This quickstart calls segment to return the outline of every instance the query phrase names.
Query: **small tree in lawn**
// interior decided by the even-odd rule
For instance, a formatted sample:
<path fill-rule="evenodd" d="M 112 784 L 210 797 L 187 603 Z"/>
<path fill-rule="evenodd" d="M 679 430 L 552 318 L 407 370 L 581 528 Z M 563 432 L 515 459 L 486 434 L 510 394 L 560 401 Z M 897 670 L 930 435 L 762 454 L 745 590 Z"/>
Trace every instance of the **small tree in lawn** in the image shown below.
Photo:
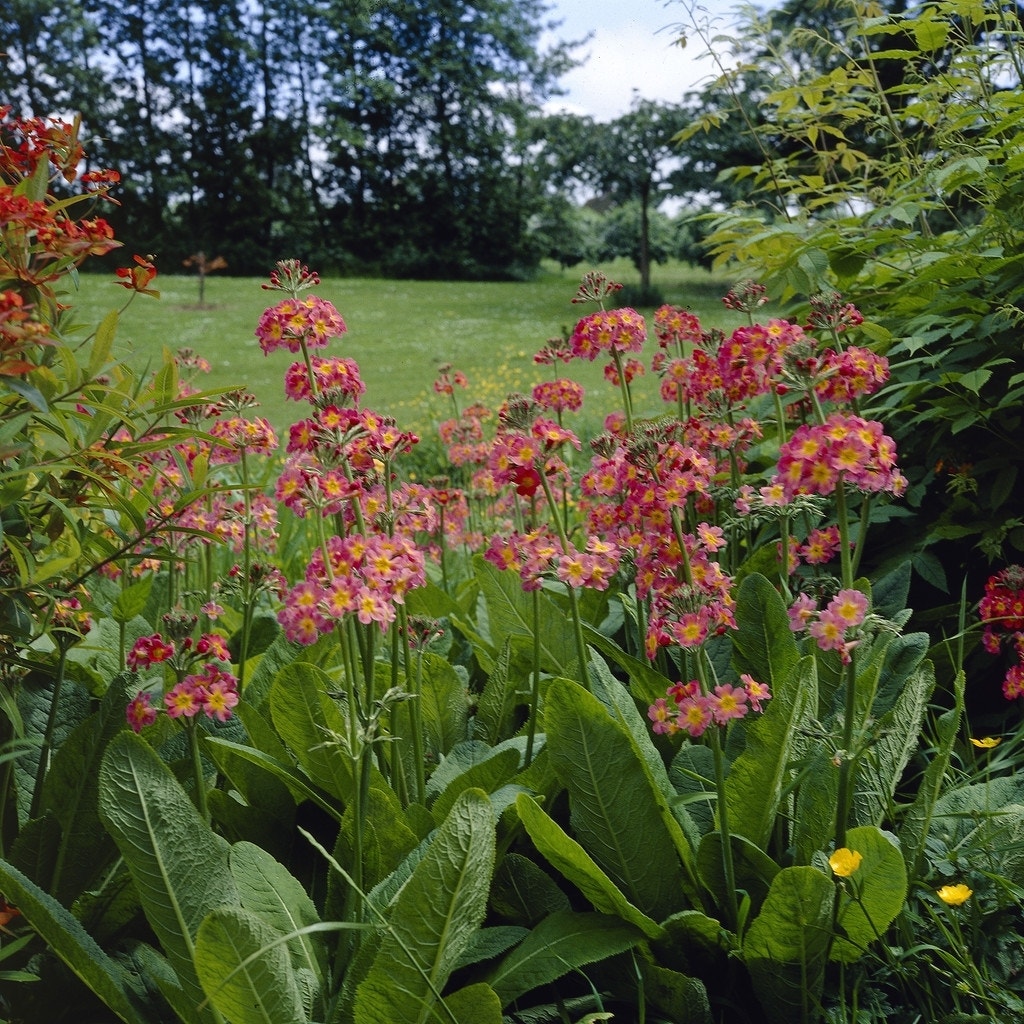
<path fill-rule="evenodd" d="M 199 306 L 204 305 L 205 297 L 205 283 L 207 274 L 219 270 L 225 269 L 228 265 L 226 260 L 221 255 L 209 259 L 203 251 L 199 251 L 183 260 L 183 265 L 187 268 L 196 267 L 198 272 L 199 292 Z"/>

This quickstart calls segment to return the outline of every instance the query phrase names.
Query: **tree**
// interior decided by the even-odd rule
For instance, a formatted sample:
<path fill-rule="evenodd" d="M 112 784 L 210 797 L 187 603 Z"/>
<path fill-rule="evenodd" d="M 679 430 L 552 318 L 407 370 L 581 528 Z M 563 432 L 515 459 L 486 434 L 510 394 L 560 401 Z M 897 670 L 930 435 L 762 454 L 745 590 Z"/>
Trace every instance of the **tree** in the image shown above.
<path fill-rule="evenodd" d="M 672 140 L 680 128 L 681 112 L 678 106 L 635 97 L 629 112 L 602 128 L 598 135 L 598 147 L 596 155 L 596 180 L 613 195 L 621 205 L 635 200 L 639 208 L 639 232 L 634 260 L 641 277 L 640 291 L 645 294 L 650 291 L 651 265 L 655 258 L 651 243 L 651 213 L 672 190 L 672 171 L 676 156 Z"/>
<path fill-rule="evenodd" d="M 475 4 L 454 0 L 428 5 L 408 0 L 396 0 L 361 12 L 356 23 L 348 14 L 336 20 L 323 56 L 329 92 L 323 136 L 339 200 L 337 224 L 359 248 L 359 255 L 386 267 L 429 276 L 501 273 L 535 257 L 524 244 L 528 219 L 540 202 L 534 181 L 528 173 L 528 117 L 550 93 L 568 60 L 564 46 L 542 55 L 537 50 L 544 5 L 536 0 L 491 0 Z"/>
<path fill-rule="evenodd" d="M 893 433 L 909 480 L 906 521 L 888 522 L 885 537 L 891 566 L 910 558 L 920 579 L 940 589 L 957 588 L 982 557 L 1019 559 L 1024 547 L 1024 523 L 1010 497 L 1021 476 L 1020 414 L 1024 368 L 1019 341 L 1024 299 L 1020 206 L 1024 188 L 1024 166 L 1015 156 L 1024 108 L 1024 34 L 1019 11 L 993 2 L 971 7 L 940 0 L 924 8 L 866 20 L 858 4 L 850 4 L 830 71 L 810 66 L 763 97 L 764 119 L 750 134 L 784 140 L 789 148 L 747 169 L 752 187 L 760 191 L 761 205 L 738 204 L 720 214 L 708 239 L 716 260 L 740 275 L 756 278 L 801 316 L 815 295 L 839 292 L 868 318 L 860 337 L 885 344 L 892 376 L 882 396 L 895 423 Z M 899 62 L 899 73 L 882 74 L 879 67 Z M 773 221 L 763 213 L 768 204 L 780 213 Z"/>

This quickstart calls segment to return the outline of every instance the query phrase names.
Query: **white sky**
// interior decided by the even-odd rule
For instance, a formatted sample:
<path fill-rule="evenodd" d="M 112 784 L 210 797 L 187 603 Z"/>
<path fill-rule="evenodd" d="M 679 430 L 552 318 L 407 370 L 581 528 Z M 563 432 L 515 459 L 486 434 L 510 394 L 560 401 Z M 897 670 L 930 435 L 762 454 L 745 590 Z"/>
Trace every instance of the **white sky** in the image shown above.
<path fill-rule="evenodd" d="M 593 32 L 592 40 L 578 50 L 578 56 L 590 55 L 586 63 L 561 79 L 567 95 L 555 98 L 546 106 L 550 111 L 563 110 L 590 116 L 599 121 L 610 121 L 628 111 L 635 90 L 643 98 L 677 103 L 684 93 L 712 75 L 714 67 L 699 59 L 707 47 L 692 32 L 691 7 L 700 7 L 695 16 L 700 20 L 710 19 L 717 31 L 725 30 L 735 3 L 731 0 L 634 0 L 551 0 L 550 19 L 563 21 L 554 38 L 573 41 Z M 688 38 L 685 48 L 674 45 L 682 27 Z"/>

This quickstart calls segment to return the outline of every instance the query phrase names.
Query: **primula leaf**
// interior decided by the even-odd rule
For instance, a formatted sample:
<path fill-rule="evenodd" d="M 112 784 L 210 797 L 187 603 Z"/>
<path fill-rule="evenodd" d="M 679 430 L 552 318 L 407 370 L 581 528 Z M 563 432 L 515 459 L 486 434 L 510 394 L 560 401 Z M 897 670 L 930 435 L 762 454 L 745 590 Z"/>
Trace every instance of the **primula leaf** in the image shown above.
<path fill-rule="evenodd" d="M 790 628 L 785 604 L 779 593 L 764 575 L 755 572 L 745 578 L 739 588 L 736 611 L 737 628 L 733 634 L 733 662 L 738 673 L 750 673 L 758 682 L 768 684 L 773 694 L 792 674 L 800 657 L 798 646 Z"/>
<path fill-rule="evenodd" d="M 644 998 L 653 1006 L 669 1017 L 673 1024 L 713 1024 L 708 995 L 704 983 L 697 979 L 640 958 L 638 965 L 644 985 Z"/>
<path fill-rule="evenodd" d="M 580 913 L 567 910 L 557 912 L 542 921 L 497 967 L 487 979 L 500 998 L 503 1007 L 531 990 L 554 981 L 576 968 L 608 958 L 632 947 L 644 938 L 642 931 L 618 918 L 595 913 Z"/>
<path fill-rule="evenodd" d="M 516 707 L 520 702 L 517 679 L 510 670 L 511 662 L 511 638 L 507 637 L 490 672 L 478 702 L 477 711 L 474 721 L 474 733 L 491 744 L 496 744 L 514 732 Z"/>
<path fill-rule="evenodd" d="M 355 783 L 351 760 L 341 748 L 338 739 L 347 735 L 348 726 L 338 705 L 330 695 L 332 683 L 323 671 L 310 664 L 294 663 L 280 670 L 272 686 L 269 700 L 273 725 L 309 777 L 333 796 L 345 802 L 352 798 Z"/>
<path fill-rule="evenodd" d="M 144 740 L 132 733 L 121 733 L 109 745 L 100 770 L 100 814 L 127 864 L 147 918 L 178 977 L 185 995 L 197 1006 L 206 998 L 194 970 L 194 942 L 201 921 L 219 906 L 238 906 L 239 898 L 228 864 L 228 844 L 212 832 L 168 769 Z"/>
<path fill-rule="evenodd" d="M 866 753 L 858 766 L 854 807 L 856 820 L 867 823 L 880 824 L 884 817 L 907 764 L 919 747 L 921 728 L 930 698 L 935 686 L 934 670 L 930 662 L 919 668 L 903 681 L 894 705 L 877 719 L 879 736 Z"/>
<path fill-rule="evenodd" d="M 422 654 L 422 675 L 419 682 L 419 697 L 423 725 L 428 742 L 437 755 L 442 756 L 448 753 L 454 745 L 466 737 L 469 709 L 466 683 L 447 659 L 428 651 Z"/>
<path fill-rule="evenodd" d="M 846 847 L 863 855 L 860 864 L 845 882 L 841 892 L 836 920 L 838 930 L 847 936 L 837 935 L 831 950 L 832 959 L 849 963 L 860 958 L 866 951 L 867 946 L 881 936 L 903 907 L 907 889 L 907 877 L 903 856 L 897 845 L 874 826 L 862 826 L 848 830 L 846 837 Z"/>
<path fill-rule="evenodd" d="M 501 860 L 495 872 L 490 899 L 492 909 L 503 918 L 532 925 L 557 910 L 570 909 L 569 899 L 550 876 L 534 861 L 520 854 L 508 853 Z"/>
<path fill-rule="evenodd" d="M 538 850 L 564 877 L 575 885 L 596 910 L 635 925 L 649 938 L 659 938 L 665 933 L 659 924 L 629 901 L 622 891 L 580 844 L 573 839 L 527 794 L 520 794 L 516 801 L 516 810 L 529 836 Z"/>
<path fill-rule="evenodd" d="M 476 983 L 453 993 L 444 1000 L 445 1007 L 454 1019 L 455 1024 L 502 1024 L 503 1019 L 500 1000 L 495 992 L 485 983 Z"/>
<path fill-rule="evenodd" d="M 60 875 L 52 879 L 48 888 L 57 899 L 68 905 L 86 889 L 116 854 L 114 844 L 100 823 L 98 809 L 98 778 L 100 761 L 107 745 L 125 726 L 124 710 L 126 702 L 125 677 L 119 676 L 110 685 L 98 711 L 77 726 L 58 750 L 44 784 L 43 806 L 53 810 L 61 824 L 61 855 L 58 861 Z"/>
<path fill-rule="evenodd" d="M 618 665 L 629 675 L 630 690 L 642 703 L 649 705 L 665 695 L 668 688 L 673 682 L 645 661 L 634 657 L 623 650 L 612 640 L 590 626 L 584 626 L 584 633 L 587 642 Z"/>
<path fill-rule="evenodd" d="M 761 849 L 739 835 L 731 835 L 730 839 L 736 888 L 747 893 L 751 901 L 752 912 L 756 914 L 762 905 L 771 884 L 780 869 L 778 865 Z M 723 835 L 715 830 L 704 836 L 698 849 L 697 864 L 702 883 L 716 898 L 720 907 L 726 905 L 727 898 L 723 854 Z"/>
<path fill-rule="evenodd" d="M 254 914 L 240 907 L 221 907 L 207 916 L 199 928 L 196 944 L 196 964 L 200 979 L 213 1006 L 230 1024 L 305 1024 L 306 1019 L 296 978 L 285 945 L 277 942 L 278 933 Z"/>
<path fill-rule="evenodd" d="M 505 747 L 484 761 L 476 763 L 449 783 L 433 804 L 432 810 L 435 820 L 439 823 L 444 820 L 460 793 L 468 788 L 478 788 L 489 794 L 493 793 L 511 778 L 519 767 L 521 758 L 518 751 L 511 747 Z"/>
<path fill-rule="evenodd" d="M 11 904 L 17 906 L 24 918 L 47 945 L 109 1009 L 127 1024 L 144 1024 L 149 1018 L 137 1011 L 130 996 L 123 971 L 99 946 L 70 912 L 9 863 L 0 859 L 0 889 Z"/>
<path fill-rule="evenodd" d="M 495 856 L 495 819 L 488 797 L 479 790 L 468 790 L 461 794 L 393 904 L 384 936 L 368 974 L 358 988 L 355 1001 L 355 1024 L 422 1024 L 437 1017 L 435 1006 L 450 974 L 484 917 Z"/>
<path fill-rule="evenodd" d="M 930 760 L 917 789 L 915 800 L 905 815 L 900 835 L 905 863 L 912 875 L 917 875 L 917 867 L 922 855 L 937 802 L 960 728 L 960 723 L 964 708 L 966 675 L 961 669 L 955 677 L 953 686 L 954 706 L 937 719 L 937 750 Z"/>
<path fill-rule="evenodd" d="M 235 843 L 231 850 L 229 863 L 243 907 L 256 915 L 278 934 L 290 935 L 287 946 L 292 971 L 298 978 L 315 980 L 306 994 L 305 1006 L 309 1010 L 326 977 L 327 967 L 324 947 L 310 934 L 295 934 L 308 926 L 319 923 L 319 915 L 304 886 L 280 863 L 261 848 L 250 843 Z"/>
<path fill-rule="evenodd" d="M 814 867 L 788 867 L 776 876 L 760 914 L 753 921 L 744 939 L 742 955 L 753 980 L 757 996 L 771 1024 L 789 1024 L 816 1019 L 812 1009 L 818 1005 L 823 987 L 832 920 L 835 887 L 833 881 Z"/>
<path fill-rule="evenodd" d="M 646 914 L 658 919 L 682 908 L 683 873 L 679 850 L 669 828 L 679 830 L 663 791 L 653 782 L 630 734 L 594 695 L 569 680 L 556 679 L 548 686 L 544 714 L 547 749 L 554 771 L 569 793 L 572 829 L 594 858 L 636 906 Z"/>
<path fill-rule="evenodd" d="M 392 873 L 418 843 L 418 837 L 406 822 L 400 803 L 390 786 L 374 784 L 370 786 L 362 811 L 363 844 L 362 849 L 363 883 L 366 888 L 371 888 Z M 350 804 L 345 813 L 337 851 L 342 861 L 350 862 L 354 856 L 354 824 L 355 806 Z"/>
<path fill-rule="evenodd" d="M 835 830 L 835 818 L 838 799 L 838 786 L 839 766 L 828 748 L 822 745 L 815 749 L 802 771 L 796 801 L 796 812 L 793 828 L 792 840 L 796 853 L 796 863 L 809 864 L 814 853 L 825 848 Z"/>
<path fill-rule="evenodd" d="M 761 848 L 765 848 L 774 827 L 776 815 L 784 790 L 791 781 L 792 763 L 805 731 L 817 712 L 817 678 L 814 658 L 808 655 L 787 676 L 777 675 L 773 682 L 772 696 L 764 712 L 749 723 L 745 731 L 745 748 L 733 764 L 724 783 L 731 832 L 748 839 Z"/>
<path fill-rule="evenodd" d="M 515 572 L 499 570 L 481 557 L 475 557 L 474 562 L 475 573 L 487 606 L 492 643 L 501 646 L 506 636 L 534 638 L 533 594 L 524 593 L 518 576 Z M 577 679 L 578 655 L 573 631 L 568 619 L 548 597 L 538 593 L 540 608 L 538 637 L 542 669 L 556 675 Z"/>
<path fill-rule="evenodd" d="M 530 929 L 517 925 L 500 925 L 489 927 L 483 927 L 474 933 L 469 944 L 457 963 L 456 969 L 460 970 L 468 966 L 486 961 L 493 960 L 521 942 L 530 934 Z"/>

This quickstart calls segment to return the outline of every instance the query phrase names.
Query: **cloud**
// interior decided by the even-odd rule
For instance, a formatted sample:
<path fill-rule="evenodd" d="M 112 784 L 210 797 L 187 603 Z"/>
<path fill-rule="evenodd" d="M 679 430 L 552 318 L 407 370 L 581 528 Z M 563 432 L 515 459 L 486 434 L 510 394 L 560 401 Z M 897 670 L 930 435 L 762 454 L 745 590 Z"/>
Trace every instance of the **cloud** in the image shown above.
<path fill-rule="evenodd" d="M 683 48 L 675 44 L 676 36 L 670 31 L 654 33 L 646 26 L 638 23 L 628 23 L 616 29 L 597 28 L 593 37 L 579 52 L 577 56 L 587 58 L 584 64 L 563 77 L 562 84 L 568 94 L 552 99 L 545 107 L 551 112 L 561 110 L 588 115 L 599 121 L 609 121 L 627 112 L 635 95 L 648 99 L 670 102 L 680 102 L 684 93 L 709 76 L 712 70 L 709 64 L 698 59 L 696 49 Z"/>

